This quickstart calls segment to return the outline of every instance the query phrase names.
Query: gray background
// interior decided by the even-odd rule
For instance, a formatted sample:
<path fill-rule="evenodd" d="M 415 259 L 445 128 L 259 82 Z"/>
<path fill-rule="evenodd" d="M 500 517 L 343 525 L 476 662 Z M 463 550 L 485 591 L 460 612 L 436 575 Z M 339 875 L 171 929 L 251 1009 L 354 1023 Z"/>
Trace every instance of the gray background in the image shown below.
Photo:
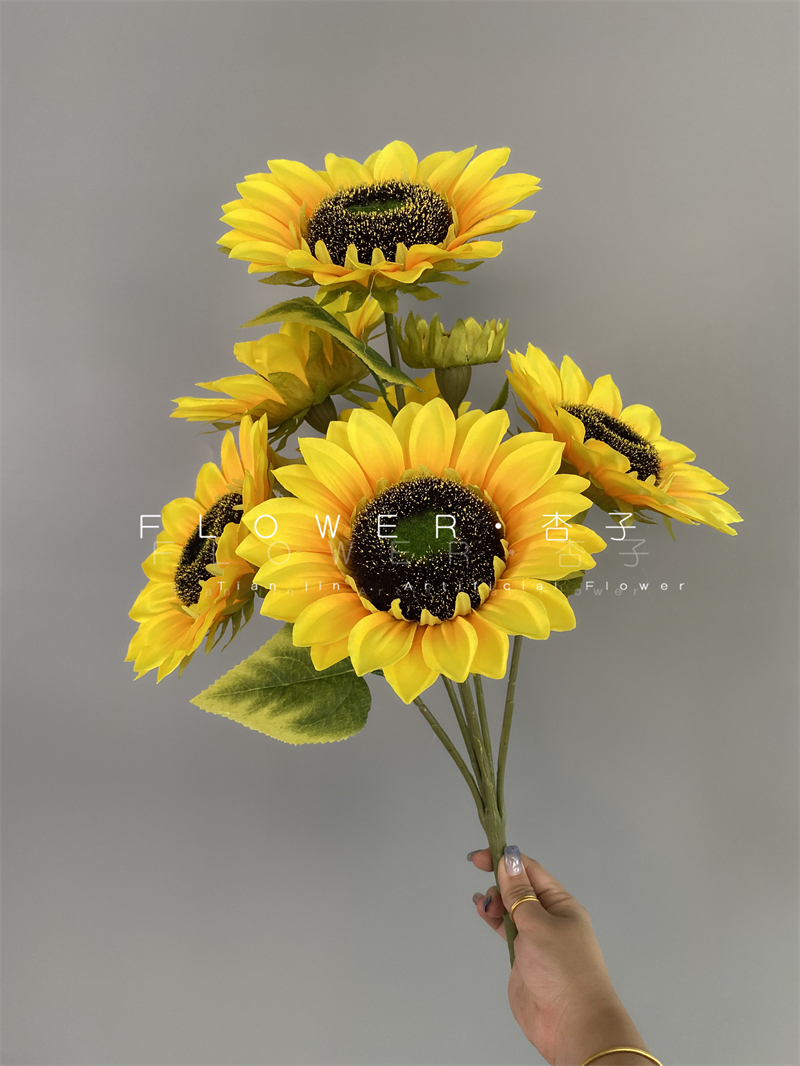
<path fill-rule="evenodd" d="M 491 882 L 463 859 L 484 842 L 467 789 L 425 721 L 378 684 L 367 729 L 342 744 L 292 748 L 200 711 L 187 701 L 277 628 L 258 616 L 228 650 L 194 662 L 183 678 L 134 680 L 124 652 L 135 627 L 125 616 L 142 583 L 138 516 L 192 491 L 200 463 L 216 458 L 219 440 L 167 415 L 194 382 L 236 372 L 236 327 L 279 297 L 215 250 L 219 211 L 243 176 L 282 156 L 321 166 L 325 151 L 361 158 L 398 136 L 418 151 L 510 145 L 510 168 L 541 177 L 534 221 L 505 236 L 506 251 L 429 311 L 511 317 L 511 345 L 535 342 L 557 361 L 568 351 L 591 377 L 611 371 L 627 401 L 655 405 L 668 435 L 693 447 L 747 519 L 734 539 L 704 528 L 647 529 L 647 556 L 636 571 L 611 547 L 594 574 L 605 582 L 650 579 L 648 593 L 578 599 L 578 630 L 526 648 L 508 770 L 509 839 L 549 868 L 589 909 L 616 987 L 650 1047 L 666 1064 L 797 1063 L 797 866 L 796 575 L 797 7 L 780 3 L 5 3 L 4 4 L 5 395 L 4 1048 L 5 1063 L 521 1064 L 541 1061 L 515 1025 L 506 1000 L 507 949 L 475 916 L 470 895 Z M 485 403 L 497 388 L 497 368 L 477 383 Z M 451 724 L 438 690 L 431 705 Z M 499 729 L 499 682 L 491 722 Z"/>

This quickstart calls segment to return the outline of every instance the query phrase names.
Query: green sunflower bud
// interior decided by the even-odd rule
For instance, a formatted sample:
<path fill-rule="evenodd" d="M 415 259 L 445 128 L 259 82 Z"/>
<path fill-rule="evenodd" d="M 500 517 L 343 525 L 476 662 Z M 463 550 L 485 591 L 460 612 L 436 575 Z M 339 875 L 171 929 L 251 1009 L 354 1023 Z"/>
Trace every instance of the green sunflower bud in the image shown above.
<path fill-rule="evenodd" d="M 445 333 L 437 314 L 429 324 L 419 316 L 409 312 L 403 332 L 398 332 L 398 346 L 405 362 L 409 367 L 423 369 L 465 367 L 500 361 L 508 328 L 508 319 L 501 323 L 497 320 L 486 321 L 482 325 L 472 318 L 458 319 L 450 331 Z"/>
<path fill-rule="evenodd" d="M 436 367 L 435 376 L 440 394 L 448 404 L 456 417 L 458 417 L 459 409 L 461 403 L 465 397 L 469 388 L 472 370 L 472 366 L 453 366 L 449 367 Z"/>

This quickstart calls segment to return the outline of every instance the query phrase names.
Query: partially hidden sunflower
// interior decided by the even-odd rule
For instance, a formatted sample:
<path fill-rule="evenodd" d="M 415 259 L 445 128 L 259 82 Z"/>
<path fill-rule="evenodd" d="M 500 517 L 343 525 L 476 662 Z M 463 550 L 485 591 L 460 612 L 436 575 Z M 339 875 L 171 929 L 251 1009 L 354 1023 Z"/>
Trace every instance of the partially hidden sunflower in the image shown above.
<path fill-rule="evenodd" d="M 277 333 L 270 333 L 257 340 L 238 343 L 234 347 L 234 356 L 256 373 L 229 376 L 213 381 L 195 384 L 219 395 L 212 397 L 183 396 L 173 400 L 178 405 L 170 416 L 191 421 L 227 425 L 239 422 L 245 414 L 254 419 L 267 414 L 272 436 L 277 435 L 285 423 L 291 422 L 290 431 L 305 417 L 313 406 L 324 402 L 329 397 L 356 387 L 368 372 L 367 366 L 324 329 L 285 321 Z M 375 300 L 369 298 L 358 310 L 344 315 L 345 322 L 354 336 L 365 341 L 383 319 L 383 313 Z M 340 298 L 326 309 L 331 313 L 343 312 L 345 300 Z"/>
<path fill-rule="evenodd" d="M 434 153 L 419 161 L 411 146 L 395 140 L 362 162 L 328 153 L 324 170 L 316 171 L 299 161 L 270 160 L 270 172 L 249 175 L 237 188 L 242 198 L 224 205 L 222 221 L 232 227 L 218 242 L 232 258 L 249 261 L 249 272 L 294 272 L 321 285 L 343 285 L 385 288 L 418 282 L 426 271 L 457 260 L 479 261 L 499 255 L 503 243 L 478 239 L 513 228 L 533 216 L 531 210 L 510 210 L 513 206 L 537 191 L 538 178 L 527 174 L 494 175 L 509 160 L 509 148 L 485 151 L 472 160 L 475 148 Z"/>
<path fill-rule="evenodd" d="M 305 464 L 283 467 L 274 474 L 294 496 L 270 500 L 244 515 L 243 522 L 251 531 L 238 550 L 258 571 L 254 580 L 267 589 L 262 614 L 293 623 L 293 644 L 308 647 L 316 669 L 323 669 L 349 656 L 358 676 L 381 668 L 387 681 L 406 704 L 412 701 L 441 675 L 462 683 L 471 672 L 498 679 L 505 674 L 509 633 L 540 640 L 576 624 L 568 599 L 552 582 L 594 566 L 593 554 L 606 546 L 592 530 L 568 520 L 591 506 L 581 491 L 589 483 L 583 477 L 557 474 L 564 446 L 544 433 L 523 433 L 503 441 L 510 420 L 505 412 L 468 411 L 456 420 L 446 402 L 438 397 L 427 404 L 407 403 L 390 425 L 376 413 L 356 409 L 347 422 L 331 422 L 326 437 L 299 440 Z"/>
<path fill-rule="evenodd" d="M 405 403 L 415 402 L 421 405 L 426 404 L 439 397 L 440 393 L 435 373 L 433 371 L 426 375 L 412 379 L 415 387 L 405 386 L 403 390 Z M 386 422 L 392 424 L 393 416 L 383 397 L 379 397 L 368 404 L 369 409 L 375 412 Z M 343 421 L 349 421 L 355 409 L 347 408 L 342 411 L 338 418 Z M 459 405 L 459 416 L 469 409 L 470 401 L 464 401 Z M 399 386 L 390 386 L 387 390 L 391 401 Z"/>
<path fill-rule="evenodd" d="M 637 403 L 624 408 L 619 390 L 609 374 L 598 377 L 592 386 L 574 361 L 565 354 L 559 371 L 542 351 L 529 344 L 526 353 L 510 352 L 512 370 L 507 372 L 512 386 L 527 409 L 520 414 L 528 423 L 564 443 L 564 468 L 589 478 L 593 485 L 587 494 L 607 509 L 650 509 L 686 524 L 703 524 L 735 536 L 729 523 L 742 521 L 740 514 L 727 502 L 717 498 L 729 488 L 709 472 L 692 464 L 696 454 L 684 445 L 662 436 L 660 420 L 653 409 Z"/>
<path fill-rule="evenodd" d="M 158 667 L 158 682 L 180 666 L 182 672 L 202 642 L 207 640 L 207 652 L 230 624 L 234 634 L 252 615 L 254 603 L 253 580 L 254 568 L 235 550 L 248 533 L 241 523 L 243 513 L 264 502 L 271 494 L 267 417 L 254 421 L 245 415 L 240 424 L 238 450 L 231 431 L 226 432 L 222 442 L 220 467 L 207 462 L 198 473 L 194 498 L 177 498 L 166 505 L 162 512 L 163 530 L 158 534 L 154 550 L 141 565 L 148 581 L 128 614 L 140 625 L 129 645 L 126 661 L 132 661 L 138 677 Z"/>

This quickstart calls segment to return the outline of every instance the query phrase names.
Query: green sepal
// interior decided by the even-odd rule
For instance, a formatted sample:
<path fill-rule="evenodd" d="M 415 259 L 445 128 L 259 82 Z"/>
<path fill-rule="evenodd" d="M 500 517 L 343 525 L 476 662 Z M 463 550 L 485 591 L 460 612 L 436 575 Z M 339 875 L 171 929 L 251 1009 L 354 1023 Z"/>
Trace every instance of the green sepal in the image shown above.
<path fill-rule="evenodd" d="M 366 723 L 371 701 L 369 687 L 364 679 L 355 674 L 350 660 L 346 659 L 322 671 L 314 669 L 308 648 L 294 647 L 292 640 L 292 624 L 287 624 L 258 650 L 220 678 L 190 702 L 208 712 L 220 715 L 279 740 L 293 745 L 339 741 L 360 732 Z"/>
<path fill-rule="evenodd" d="M 313 279 L 304 274 L 294 271 L 288 270 L 274 273 L 268 277 L 258 279 L 260 283 L 271 285 L 290 285 L 294 287 L 310 287 L 316 284 Z"/>
<path fill-rule="evenodd" d="M 507 377 L 497 397 L 489 409 L 489 412 L 504 409 L 507 402 L 509 394 L 509 381 Z"/>
<path fill-rule="evenodd" d="M 580 589 L 585 575 L 585 571 L 579 571 L 569 575 L 564 578 L 552 581 L 552 584 L 567 597 L 571 596 Z"/>
<path fill-rule="evenodd" d="M 672 522 L 670 517 L 662 513 L 662 518 L 665 526 L 674 543 L 676 539 L 673 529 Z"/>
<path fill-rule="evenodd" d="M 393 367 L 376 351 L 353 335 L 344 323 L 309 297 L 299 297 L 273 306 L 239 328 L 245 328 L 264 325 L 279 321 L 296 322 L 327 331 L 354 354 L 375 374 L 385 380 L 420 390 L 410 377 L 400 370 Z"/>
<path fill-rule="evenodd" d="M 572 525 L 583 525 L 584 520 L 589 512 L 590 508 L 588 508 L 578 514 L 577 514 L 569 519 L 569 523 Z"/>
<path fill-rule="evenodd" d="M 384 313 L 394 314 L 397 313 L 399 305 L 396 293 L 394 289 L 382 289 L 375 287 L 371 294 L 378 304 Z"/>

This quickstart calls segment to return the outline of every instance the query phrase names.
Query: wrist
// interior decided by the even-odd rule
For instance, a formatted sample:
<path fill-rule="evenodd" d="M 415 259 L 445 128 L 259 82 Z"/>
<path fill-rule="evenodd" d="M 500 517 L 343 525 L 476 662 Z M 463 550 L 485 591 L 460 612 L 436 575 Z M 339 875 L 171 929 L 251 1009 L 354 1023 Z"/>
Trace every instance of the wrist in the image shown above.
<path fill-rule="evenodd" d="M 649 1051 L 622 1003 L 618 1002 L 595 1009 L 575 1023 L 565 1035 L 563 1045 L 559 1050 L 553 1066 L 580 1066 L 589 1057 L 608 1048 L 619 1047 L 632 1047 Z M 652 1066 L 651 1061 L 631 1052 L 614 1052 L 596 1060 L 597 1066 Z"/>

